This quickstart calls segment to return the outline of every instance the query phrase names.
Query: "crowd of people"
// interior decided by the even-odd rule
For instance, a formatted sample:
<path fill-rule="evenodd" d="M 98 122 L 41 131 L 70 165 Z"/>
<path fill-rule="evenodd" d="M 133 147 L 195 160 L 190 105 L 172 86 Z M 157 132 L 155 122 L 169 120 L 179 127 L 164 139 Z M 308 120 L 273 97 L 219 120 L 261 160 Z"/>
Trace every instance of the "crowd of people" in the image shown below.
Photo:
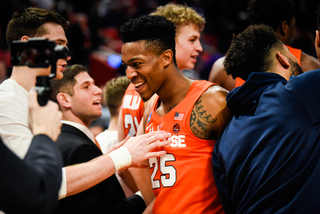
<path fill-rule="evenodd" d="M 293 47 L 299 19 L 295 9 L 303 3 L 290 0 L 247 0 L 241 29 L 233 35 L 229 47 L 211 62 L 207 79 L 201 74 L 200 69 L 206 67 L 202 57 L 208 46 L 204 41 L 210 39 L 210 16 L 200 1 L 191 5 L 162 2 L 158 7 L 156 1 L 136 2 L 82 1 L 34 1 L 14 2 L 25 6 L 31 3 L 38 6 L 15 11 L 7 24 L 5 37 L 9 50 L 13 50 L 15 41 L 29 42 L 41 37 L 55 42 L 57 47 L 65 47 L 74 54 L 60 56 L 49 66 L 39 66 L 13 65 L 9 78 L 3 78 L 0 88 L 0 168 L 2 172 L 0 190 L 0 213 L 156 213 L 319 213 L 320 187 L 317 182 L 320 178 L 319 115 L 320 100 L 317 94 L 320 71 L 320 5 L 313 5 L 317 15 L 312 21 L 316 22 L 313 53 Z M 112 46 L 121 56 L 121 67 L 126 74 L 118 73 L 116 77 L 106 82 L 103 91 L 92 76 L 88 66 L 89 50 L 102 44 Z M 93 35 L 92 31 L 99 32 L 101 21 L 123 14 L 112 25 L 120 31 L 117 44 L 112 38 L 101 40 Z M 35 90 L 39 77 L 50 77 L 50 96 L 46 105 L 38 105 L 41 91 Z M 108 127 L 95 132 L 90 125 L 102 116 L 103 102 L 107 106 L 110 116 Z M 92 15 L 96 28 L 88 30 L 86 22 L 88 13 Z M 70 21 L 70 11 L 84 13 L 73 17 L 75 22 Z M 132 8 L 126 7 L 126 16 L 118 10 L 124 6 L 138 6 Z M 224 8 L 217 1 L 214 9 Z M 11 5 L 11 0 L 2 3 Z"/>

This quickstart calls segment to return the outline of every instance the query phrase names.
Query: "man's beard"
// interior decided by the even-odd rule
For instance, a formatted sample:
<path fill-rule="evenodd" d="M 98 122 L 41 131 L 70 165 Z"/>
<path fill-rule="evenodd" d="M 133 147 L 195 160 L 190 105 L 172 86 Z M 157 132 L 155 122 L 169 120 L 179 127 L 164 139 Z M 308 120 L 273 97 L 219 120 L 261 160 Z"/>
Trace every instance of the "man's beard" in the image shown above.
<path fill-rule="evenodd" d="M 291 74 L 296 76 L 303 73 L 303 72 L 299 64 L 295 62 L 294 62 L 289 58 L 288 58 L 290 65 L 291 70 Z"/>

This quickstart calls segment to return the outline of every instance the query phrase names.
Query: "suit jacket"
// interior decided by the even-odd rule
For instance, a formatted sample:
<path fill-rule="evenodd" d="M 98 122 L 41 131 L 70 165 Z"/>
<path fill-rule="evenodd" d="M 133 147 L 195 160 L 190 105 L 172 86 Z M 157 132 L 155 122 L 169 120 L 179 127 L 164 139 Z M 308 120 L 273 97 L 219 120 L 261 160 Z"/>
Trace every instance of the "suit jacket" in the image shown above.
<path fill-rule="evenodd" d="M 62 179 L 62 161 L 60 153 L 49 137 L 45 135 L 38 135 L 33 138 L 26 156 L 23 161 L 4 145 L 0 137 L 0 210 L 3 210 L 6 214 L 15 213 L 52 213 L 54 210 L 58 202 L 58 194 Z"/>
<path fill-rule="evenodd" d="M 62 214 L 64 213 L 68 214 L 91 213 L 99 214 L 100 213 L 110 213 L 114 214 L 119 213 L 142 213 L 145 208 L 145 202 L 140 196 L 134 195 L 126 199 L 123 191 L 115 175 L 112 176 L 93 187 L 80 193 L 60 200 L 58 206 L 56 213 Z M 72 165 L 89 161 L 103 154 L 98 148 L 83 132 L 76 128 L 66 124 L 62 124 L 61 133 L 56 143 L 63 157 L 64 166 Z"/>

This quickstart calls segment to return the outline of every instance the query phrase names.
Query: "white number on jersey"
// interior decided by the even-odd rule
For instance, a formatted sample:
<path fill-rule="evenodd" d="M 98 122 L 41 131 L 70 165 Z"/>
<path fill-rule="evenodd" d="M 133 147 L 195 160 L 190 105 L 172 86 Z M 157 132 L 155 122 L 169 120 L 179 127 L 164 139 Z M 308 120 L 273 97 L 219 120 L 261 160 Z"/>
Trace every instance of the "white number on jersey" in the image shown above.
<path fill-rule="evenodd" d="M 150 168 L 154 168 L 152 175 L 151 173 L 151 177 L 152 187 L 153 189 L 160 188 L 160 183 L 160 181 L 163 186 L 164 187 L 172 187 L 176 182 L 176 169 L 171 165 L 166 165 L 166 163 L 171 161 L 175 161 L 175 158 L 173 154 L 167 154 L 165 155 L 160 157 L 160 161 L 158 161 L 158 158 L 150 158 L 149 161 Z M 156 179 L 155 178 L 155 177 L 158 170 L 159 169 L 161 173 L 160 180 Z M 160 164 L 157 163 L 161 162 L 160 163 Z"/>
<path fill-rule="evenodd" d="M 124 122 L 125 126 L 126 129 L 130 128 L 129 132 L 128 133 L 129 136 L 131 137 L 136 135 L 139 124 L 136 116 L 134 116 L 134 119 L 133 119 L 131 114 L 126 114 L 124 118 Z"/>

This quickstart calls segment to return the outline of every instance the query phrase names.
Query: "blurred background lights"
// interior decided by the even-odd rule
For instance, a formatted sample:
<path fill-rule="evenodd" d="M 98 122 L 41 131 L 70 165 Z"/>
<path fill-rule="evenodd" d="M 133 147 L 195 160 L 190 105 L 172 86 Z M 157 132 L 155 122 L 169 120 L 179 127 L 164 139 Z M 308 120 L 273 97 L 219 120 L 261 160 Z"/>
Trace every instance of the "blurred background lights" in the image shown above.
<path fill-rule="evenodd" d="M 107 61 L 110 66 L 111 67 L 115 69 L 119 68 L 122 63 L 121 62 L 121 56 L 116 54 L 111 54 L 107 57 Z"/>

